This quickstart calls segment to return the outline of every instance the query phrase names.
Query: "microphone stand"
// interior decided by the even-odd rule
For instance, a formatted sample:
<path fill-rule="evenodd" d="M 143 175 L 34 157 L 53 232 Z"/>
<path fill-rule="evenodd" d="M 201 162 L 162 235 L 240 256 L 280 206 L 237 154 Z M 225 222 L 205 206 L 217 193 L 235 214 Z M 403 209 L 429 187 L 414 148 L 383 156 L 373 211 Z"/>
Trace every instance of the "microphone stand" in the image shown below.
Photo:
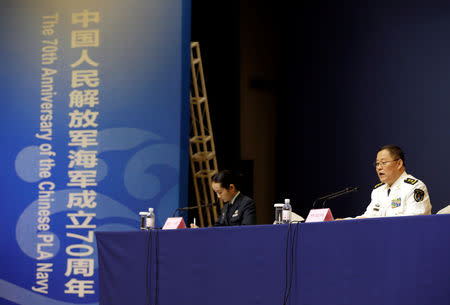
<path fill-rule="evenodd" d="M 174 212 L 172 216 L 173 217 L 175 217 L 176 213 L 180 211 L 182 211 L 182 213 L 178 215 L 181 217 L 187 210 L 195 209 L 203 207 L 211 207 L 216 206 L 216 203 L 210 203 L 212 204 L 207 204 L 188 207 L 177 208 Z"/>
<path fill-rule="evenodd" d="M 175 217 L 176 213 L 181 211 L 182 212 L 178 214 L 179 217 L 183 217 L 184 212 L 185 214 L 186 209 L 180 208 L 178 208 L 173 212 L 172 217 Z"/>
<path fill-rule="evenodd" d="M 327 195 L 316 199 L 313 203 L 312 209 L 313 207 L 313 210 L 315 205 L 318 201 L 323 200 L 322 204 L 322 208 L 326 207 L 325 206 L 325 204 L 328 200 L 336 198 L 346 194 L 349 193 L 359 190 L 359 187 L 348 187 L 343 190 Z"/>

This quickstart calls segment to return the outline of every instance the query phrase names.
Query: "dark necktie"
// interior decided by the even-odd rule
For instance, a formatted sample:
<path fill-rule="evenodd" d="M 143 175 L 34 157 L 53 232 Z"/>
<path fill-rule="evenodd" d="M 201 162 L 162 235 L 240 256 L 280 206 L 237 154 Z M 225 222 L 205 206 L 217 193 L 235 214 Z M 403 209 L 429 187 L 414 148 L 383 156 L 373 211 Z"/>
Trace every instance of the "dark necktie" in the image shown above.
<path fill-rule="evenodd" d="M 388 189 L 387 193 L 388 195 L 389 196 L 391 189 Z"/>

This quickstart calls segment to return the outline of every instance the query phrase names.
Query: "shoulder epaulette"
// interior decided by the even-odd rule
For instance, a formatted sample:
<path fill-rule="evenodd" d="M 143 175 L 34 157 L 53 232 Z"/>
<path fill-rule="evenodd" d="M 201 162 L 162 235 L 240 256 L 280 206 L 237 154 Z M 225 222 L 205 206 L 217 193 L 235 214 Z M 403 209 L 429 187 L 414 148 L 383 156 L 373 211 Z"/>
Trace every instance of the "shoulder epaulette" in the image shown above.
<path fill-rule="evenodd" d="M 385 184 L 386 183 L 380 183 L 376 185 L 375 184 L 374 189 L 375 189 Z"/>
<path fill-rule="evenodd" d="M 404 180 L 404 182 L 412 185 L 416 184 L 418 180 L 417 179 L 407 178 Z"/>

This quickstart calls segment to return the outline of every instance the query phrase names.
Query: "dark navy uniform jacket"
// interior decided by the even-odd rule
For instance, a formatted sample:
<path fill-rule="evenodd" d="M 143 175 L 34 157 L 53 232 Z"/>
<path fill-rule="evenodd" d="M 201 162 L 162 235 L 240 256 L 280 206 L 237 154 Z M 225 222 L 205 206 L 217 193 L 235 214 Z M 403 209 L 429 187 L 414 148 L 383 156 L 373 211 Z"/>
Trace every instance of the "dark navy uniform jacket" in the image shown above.
<path fill-rule="evenodd" d="M 235 199 L 233 205 L 229 202 L 225 203 L 217 221 L 214 225 L 217 226 L 225 226 L 248 225 L 256 225 L 256 207 L 254 202 L 251 198 L 244 195 L 241 192 Z"/>

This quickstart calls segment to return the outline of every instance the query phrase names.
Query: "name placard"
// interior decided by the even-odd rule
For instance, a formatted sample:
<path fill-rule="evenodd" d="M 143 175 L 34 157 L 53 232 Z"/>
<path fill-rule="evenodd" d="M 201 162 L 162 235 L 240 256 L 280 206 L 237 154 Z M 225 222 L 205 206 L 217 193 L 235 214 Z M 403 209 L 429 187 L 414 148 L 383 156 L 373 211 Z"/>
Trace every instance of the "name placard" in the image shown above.
<path fill-rule="evenodd" d="M 324 208 L 326 209 L 314 209 L 310 210 L 310 211 L 305 222 L 315 222 L 330 221 L 334 220 L 330 209 L 328 208 Z"/>
<path fill-rule="evenodd" d="M 185 222 L 184 221 L 182 217 L 168 217 L 162 229 L 182 229 L 186 228 Z"/>

